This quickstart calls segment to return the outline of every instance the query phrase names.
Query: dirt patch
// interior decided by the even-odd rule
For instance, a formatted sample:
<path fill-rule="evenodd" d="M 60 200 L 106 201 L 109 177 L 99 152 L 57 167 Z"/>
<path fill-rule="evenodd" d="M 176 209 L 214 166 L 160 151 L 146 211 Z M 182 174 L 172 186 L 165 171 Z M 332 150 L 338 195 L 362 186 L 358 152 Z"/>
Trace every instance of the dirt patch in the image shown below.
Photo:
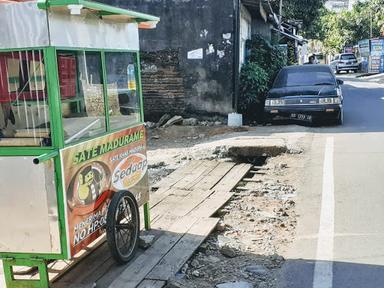
<path fill-rule="evenodd" d="M 189 146 L 202 142 L 208 138 L 213 136 L 226 134 L 239 132 L 243 132 L 255 130 L 255 128 L 247 127 L 239 127 L 217 126 L 188 126 L 176 125 L 166 128 L 148 129 L 148 139 L 151 140 L 149 144 L 151 149 L 166 147 Z"/>
<path fill-rule="evenodd" d="M 221 283 L 237 282 L 241 283 L 237 287 L 276 287 L 276 276 L 285 260 L 282 256 L 294 238 L 296 225 L 295 203 L 296 191 L 295 186 L 299 179 L 298 170 L 303 160 L 302 152 L 303 148 L 299 146 L 300 137 L 271 137 L 257 135 L 254 129 L 248 129 L 244 132 L 236 132 L 226 127 L 211 131 L 213 127 L 189 127 L 186 133 L 180 134 L 185 128 L 175 128 L 170 131 L 157 129 L 150 133 L 159 135 L 158 139 L 151 138 L 149 156 L 151 166 L 150 171 L 152 181 L 156 181 L 192 159 L 213 159 L 221 161 L 233 160 L 250 162 L 255 159 L 254 165 L 261 165 L 266 159 L 265 169 L 255 170 L 247 176 L 247 181 L 240 183 L 235 190 L 232 199 L 215 215 L 221 219 L 216 231 L 210 235 L 194 255 L 170 283 L 168 287 L 194 287 L 198 288 L 213 287 Z M 228 145 L 234 145 L 237 141 L 261 143 L 261 139 L 268 139 L 275 143 L 280 143 L 284 150 L 280 151 L 276 157 L 266 157 L 269 155 L 258 155 L 258 157 L 234 157 L 228 154 Z M 193 139 L 195 134 L 213 135 Z M 247 283 L 252 286 L 240 286 Z"/>
<path fill-rule="evenodd" d="M 268 160 L 264 170 L 258 170 L 258 174 L 249 174 L 250 180 L 239 184 L 231 200 L 217 213 L 221 219 L 218 228 L 203 244 L 173 281 L 177 281 L 179 287 L 214 287 L 220 283 L 241 282 L 249 283 L 253 287 L 276 287 L 276 276 L 285 259 L 280 255 L 294 238 L 296 224 L 295 201 L 296 192 L 291 180 L 290 168 L 288 162 L 296 163 L 292 158 L 299 157 L 295 155 L 283 155 Z"/>

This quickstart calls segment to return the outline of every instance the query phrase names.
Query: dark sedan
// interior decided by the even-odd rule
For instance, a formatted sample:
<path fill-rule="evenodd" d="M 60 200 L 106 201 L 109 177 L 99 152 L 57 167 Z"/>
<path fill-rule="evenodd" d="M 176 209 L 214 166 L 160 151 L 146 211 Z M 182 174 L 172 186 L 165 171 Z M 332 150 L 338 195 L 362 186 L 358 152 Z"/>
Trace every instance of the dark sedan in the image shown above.
<path fill-rule="evenodd" d="M 266 120 L 270 122 L 275 119 L 293 119 L 311 122 L 315 120 L 329 120 L 334 121 L 338 124 L 343 124 L 343 101 L 342 92 L 340 86 L 344 81 L 336 79 L 331 69 L 328 65 L 303 65 L 301 66 L 292 66 L 284 67 L 278 74 L 271 89 L 268 94 L 265 103 L 265 112 Z"/>

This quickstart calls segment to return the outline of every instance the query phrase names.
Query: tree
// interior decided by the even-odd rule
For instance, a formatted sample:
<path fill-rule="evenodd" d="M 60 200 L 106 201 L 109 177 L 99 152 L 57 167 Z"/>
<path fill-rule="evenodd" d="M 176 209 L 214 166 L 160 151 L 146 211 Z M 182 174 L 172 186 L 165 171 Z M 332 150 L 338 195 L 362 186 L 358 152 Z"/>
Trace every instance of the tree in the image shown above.
<path fill-rule="evenodd" d="M 323 41 L 326 52 L 334 54 L 339 52 L 347 45 L 355 45 L 360 40 L 370 38 L 370 34 L 371 20 L 372 22 L 372 37 L 378 37 L 384 30 L 384 0 L 371 0 L 363 2 L 357 2 L 351 11 L 344 11 L 338 14 L 334 12 L 324 9 L 321 13 L 320 17 L 315 25 L 319 28 L 319 32 L 316 38 Z"/>
<path fill-rule="evenodd" d="M 244 114 L 246 121 L 256 121 L 261 123 L 263 121 L 265 97 L 267 92 L 270 88 L 276 75 L 281 68 L 286 65 L 287 61 L 285 54 L 277 47 L 272 45 L 260 35 L 256 34 L 252 36 L 252 40 L 248 40 L 246 43 L 247 50 L 250 52 L 247 58 L 247 63 L 242 66 L 240 77 L 240 93 L 239 104 L 240 112 Z"/>
<path fill-rule="evenodd" d="M 283 0 L 283 4 L 282 15 L 284 19 L 297 20 L 302 20 L 302 31 L 305 37 L 310 38 L 314 38 L 313 36 L 317 34 L 317 30 L 314 24 L 317 24 L 317 19 L 320 17 L 322 8 L 324 6 L 325 0 L 305 0 L 307 1 L 299 0 Z M 271 3 L 274 11 L 279 11 L 279 6 L 280 0 L 272 0 Z"/>

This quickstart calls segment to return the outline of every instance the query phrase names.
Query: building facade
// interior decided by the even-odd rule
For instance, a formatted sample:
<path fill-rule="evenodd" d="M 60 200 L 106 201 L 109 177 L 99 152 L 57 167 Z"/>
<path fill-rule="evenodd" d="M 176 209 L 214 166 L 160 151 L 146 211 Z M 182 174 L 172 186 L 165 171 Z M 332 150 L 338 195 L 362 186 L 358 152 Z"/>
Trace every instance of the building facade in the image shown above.
<path fill-rule="evenodd" d="M 141 49 L 142 77 L 145 113 L 148 120 L 155 120 L 165 113 L 184 115 L 197 114 L 218 114 L 225 115 L 236 110 L 240 68 L 245 59 L 245 42 L 256 31 L 270 38 L 272 25 L 268 17 L 268 12 L 261 0 L 133 0 L 129 1 L 121 0 L 101 0 L 105 3 L 159 16 L 161 20 L 156 29 L 152 30 L 141 31 Z"/>
<path fill-rule="evenodd" d="M 352 10 L 353 6 L 357 1 L 358 0 L 330 0 L 325 3 L 325 7 L 328 9 L 337 13 L 339 13 L 346 10 Z"/>

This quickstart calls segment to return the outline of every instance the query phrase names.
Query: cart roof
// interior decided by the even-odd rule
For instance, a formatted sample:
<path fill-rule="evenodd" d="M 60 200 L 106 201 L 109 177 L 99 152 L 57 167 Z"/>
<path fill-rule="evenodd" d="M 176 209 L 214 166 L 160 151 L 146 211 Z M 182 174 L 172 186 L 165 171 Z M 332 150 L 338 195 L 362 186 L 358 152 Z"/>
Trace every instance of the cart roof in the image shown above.
<path fill-rule="evenodd" d="M 105 4 L 97 2 L 85 0 L 38 0 L 38 7 L 41 9 L 49 9 L 52 11 L 61 11 L 65 10 L 68 11 L 69 5 L 77 5 L 81 9 L 81 13 L 85 13 L 89 12 L 95 15 L 95 13 L 103 19 L 107 19 L 111 21 L 131 23 L 134 22 L 139 23 L 139 28 L 143 28 L 146 29 L 155 27 L 160 18 L 155 16 L 138 12 L 120 8 Z"/>
<path fill-rule="evenodd" d="M 139 51 L 139 28 L 155 28 L 160 18 L 151 15 L 115 7 L 87 0 L 37 0 L 30 1 L 0 0 L 0 49 L 37 48 L 52 46 L 63 48 L 78 48 L 115 49 Z"/>

